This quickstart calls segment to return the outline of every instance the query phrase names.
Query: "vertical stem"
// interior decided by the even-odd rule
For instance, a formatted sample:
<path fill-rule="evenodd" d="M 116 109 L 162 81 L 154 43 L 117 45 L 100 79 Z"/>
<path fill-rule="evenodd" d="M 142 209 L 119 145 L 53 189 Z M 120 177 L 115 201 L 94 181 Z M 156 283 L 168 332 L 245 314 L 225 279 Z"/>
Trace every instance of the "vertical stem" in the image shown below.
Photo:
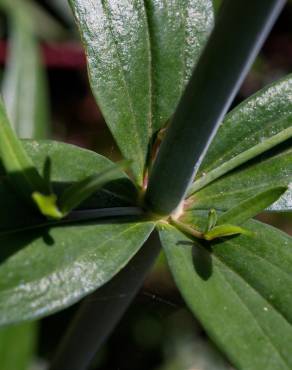
<path fill-rule="evenodd" d="M 284 0 L 226 0 L 220 12 L 214 29 L 191 78 L 177 109 L 162 145 L 150 176 L 148 189 L 146 193 L 145 201 L 149 209 L 154 213 L 162 215 L 171 214 L 179 205 L 183 199 L 190 184 L 218 128 L 219 124 L 224 116 L 258 52 L 286 1 Z"/>
<path fill-rule="evenodd" d="M 152 266 L 160 250 L 160 244 L 156 232 L 154 232 L 143 247 L 127 266 L 121 271 L 109 282 L 85 299 L 63 339 L 50 370 L 82 370 L 87 369 L 100 346 L 102 345 L 119 321 L 141 286 L 147 273 Z"/>

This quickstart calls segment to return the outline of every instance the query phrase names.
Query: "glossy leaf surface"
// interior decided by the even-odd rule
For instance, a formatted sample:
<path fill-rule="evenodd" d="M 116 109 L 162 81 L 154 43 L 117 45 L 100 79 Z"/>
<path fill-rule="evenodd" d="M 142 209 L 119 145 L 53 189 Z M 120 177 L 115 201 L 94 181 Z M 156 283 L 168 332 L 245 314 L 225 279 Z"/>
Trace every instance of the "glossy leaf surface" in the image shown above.
<path fill-rule="evenodd" d="M 155 225 L 150 222 L 126 222 L 120 223 L 81 224 L 60 227 L 44 228 L 34 231 L 14 233 L 10 235 L 0 235 L 1 248 L 0 257 L 0 324 L 3 325 L 44 316 L 64 308 L 74 303 L 111 279 L 135 254 L 144 243 Z"/>
<path fill-rule="evenodd" d="M 232 172 L 221 178 L 194 194 L 188 201 L 189 208 L 198 209 L 207 209 L 214 208 L 220 210 L 226 210 L 238 205 L 238 203 L 246 200 L 268 189 L 280 186 L 288 187 L 292 180 L 292 150 L 290 149 L 275 156 L 250 165 Z M 291 194 L 290 187 L 285 194 L 275 203 L 269 208 L 281 211 L 292 209 Z"/>
<path fill-rule="evenodd" d="M 72 145 L 50 141 L 23 141 L 24 148 L 41 174 L 45 174 L 50 167 L 50 179 L 53 184 L 54 191 L 58 194 L 73 183 L 82 180 L 88 176 L 92 176 L 114 165 L 111 161 L 95 153 Z M 4 176 L 1 176 L 0 187 L 0 197 L 2 204 L 0 211 L 0 230 L 23 227 L 44 222 L 44 219 L 26 205 L 22 200 L 18 198 L 14 190 Z M 136 194 L 136 189 L 124 173 L 121 171 L 113 176 L 111 182 L 105 186 L 93 196 L 82 204 L 80 208 L 102 208 L 124 206 L 135 204 Z M 47 173 L 44 177 L 48 177 Z"/>
<path fill-rule="evenodd" d="M 210 243 L 203 244 L 191 239 L 173 227 L 165 225 L 161 227 L 160 233 L 162 242 L 174 279 L 189 307 L 201 322 L 210 336 L 227 355 L 237 368 L 253 370 L 264 369 L 270 370 L 285 369 L 291 369 L 292 365 L 291 349 L 292 333 L 291 294 L 290 289 L 292 282 L 292 241 L 289 236 L 269 226 L 253 221 L 243 225 L 252 231 L 256 236 L 250 237 L 243 235 Z M 202 215 L 193 216 L 193 223 L 198 223 Z M 204 217 L 207 223 L 207 212 Z"/>
<path fill-rule="evenodd" d="M 155 132 L 166 123 L 174 111 L 183 88 L 205 42 L 213 23 L 213 14 L 211 1 L 194 0 L 165 2 L 160 0 L 137 1 L 133 2 L 127 0 L 121 3 L 112 0 L 93 2 L 89 0 L 71 0 L 72 7 L 80 29 L 87 53 L 90 79 L 92 88 L 98 103 L 113 134 L 125 158 L 134 159 L 133 170 L 136 179 L 141 186 L 145 163 L 147 158 L 150 142 Z"/>
<path fill-rule="evenodd" d="M 49 130 L 48 125 L 48 108 L 47 83 L 42 63 L 38 42 L 34 33 L 34 29 L 29 15 L 25 13 L 26 9 L 18 6 L 18 2 L 16 2 L 9 12 L 10 29 L 9 40 L 9 53 L 4 76 L 3 89 L 2 89 L 7 112 L 13 127 L 18 137 L 41 139 L 47 138 Z"/>
<path fill-rule="evenodd" d="M 209 149 L 200 169 L 199 174 L 206 173 L 231 159 L 241 153 L 273 136 L 287 128 L 290 128 L 292 124 L 292 101 L 291 97 L 292 91 L 292 75 L 289 75 L 284 78 L 272 84 L 261 90 L 243 102 L 229 113 L 225 119 Z"/>

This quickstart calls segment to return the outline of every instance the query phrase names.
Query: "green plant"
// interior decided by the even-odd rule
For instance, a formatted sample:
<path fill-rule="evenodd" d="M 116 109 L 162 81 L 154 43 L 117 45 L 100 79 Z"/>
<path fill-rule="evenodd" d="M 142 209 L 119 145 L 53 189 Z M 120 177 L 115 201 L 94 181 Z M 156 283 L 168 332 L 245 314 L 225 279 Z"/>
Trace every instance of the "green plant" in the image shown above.
<path fill-rule="evenodd" d="M 100 344 L 104 341 L 131 301 L 160 250 L 156 229 L 176 283 L 188 305 L 212 338 L 238 369 L 290 369 L 292 365 L 291 347 L 292 335 L 291 299 L 292 243 L 289 236 L 267 225 L 250 219 L 263 210 L 288 211 L 292 209 L 291 198 L 292 161 L 291 148 L 292 126 L 292 77 L 288 76 L 257 93 L 228 114 L 218 130 L 220 123 L 250 65 L 284 3 L 280 0 L 226 1 L 213 31 L 213 8 L 210 0 L 175 1 L 168 3 L 156 0 L 115 2 L 111 1 L 70 0 L 86 50 L 92 90 L 124 157 L 131 161 L 128 175 L 118 166 L 98 154 L 69 145 L 52 141 L 18 140 L 10 126 L 2 105 L 0 121 L 0 154 L 3 166 L 0 187 L 1 210 L 0 323 L 5 325 L 44 316 L 66 307 L 95 291 L 95 299 L 84 302 L 61 347 L 52 369 L 85 369 Z M 240 21 L 251 14 L 255 15 L 247 22 Z M 109 296 L 113 299 L 97 299 Z"/>

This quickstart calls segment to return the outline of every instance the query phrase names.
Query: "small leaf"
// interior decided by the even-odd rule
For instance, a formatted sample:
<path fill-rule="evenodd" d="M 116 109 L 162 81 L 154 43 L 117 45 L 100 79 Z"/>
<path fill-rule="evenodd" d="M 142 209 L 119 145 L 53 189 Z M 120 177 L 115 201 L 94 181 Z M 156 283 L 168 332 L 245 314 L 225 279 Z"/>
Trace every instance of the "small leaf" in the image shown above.
<path fill-rule="evenodd" d="M 207 231 L 209 231 L 213 228 L 214 228 L 217 222 L 218 217 L 217 216 L 216 210 L 214 209 L 210 209 L 208 216 L 208 222 Z"/>
<path fill-rule="evenodd" d="M 287 187 L 276 187 L 260 193 L 253 197 L 249 198 L 221 215 L 218 219 L 218 224 L 222 224 L 230 222 L 233 224 L 240 224 L 255 216 L 259 213 L 278 200 L 281 196 L 287 189 Z"/>
<path fill-rule="evenodd" d="M 34 200 L 38 207 L 41 213 L 49 218 L 56 219 L 60 219 L 64 217 L 64 215 L 59 209 L 57 203 L 57 196 L 54 194 L 45 195 L 38 192 L 34 192 L 32 195 L 33 200 Z"/>
<path fill-rule="evenodd" d="M 229 236 L 240 234 L 249 235 L 247 236 L 252 236 L 252 233 L 248 230 L 238 226 L 229 224 L 222 224 L 224 225 L 216 226 L 209 231 L 205 233 L 204 234 L 204 238 L 209 241 L 219 238 Z"/>
<path fill-rule="evenodd" d="M 68 214 L 72 210 L 78 206 L 84 201 L 109 182 L 119 173 L 121 169 L 127 167 L 130 161 L 126 161 L 123 163 L 121 163 L 115 166 L 112 166 L 95 175 L 90 176 L 84 179 L 79 182 L 74 184 L 63 192 L 60 198 L 59 202 L 61 211 L 63 216 Z"/>

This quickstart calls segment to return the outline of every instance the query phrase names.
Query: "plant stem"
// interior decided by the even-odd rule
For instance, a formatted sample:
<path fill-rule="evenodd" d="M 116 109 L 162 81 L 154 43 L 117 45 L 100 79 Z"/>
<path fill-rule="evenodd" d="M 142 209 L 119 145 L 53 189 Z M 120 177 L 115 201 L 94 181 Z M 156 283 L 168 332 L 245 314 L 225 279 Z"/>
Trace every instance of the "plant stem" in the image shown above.
<path fill-rule="evenodd" d="M 249 69 L 284 4 L 286 0 L 226 0 L 220 12 L 214 29 L 184 93 L 162 144 L 149 179 L 149 184 L 145 199 L 148 208 L 154 213 L 162 215 L 169 215 L 177 208 L 183 199 L 190 184 L 218 128 L 219 124 L 224 116 Z"/>
<path fill-rule="evenodd" d="M 152 266 L 160 250 L 160 244 L 158 239 L 157 232 L 154 232 L 132 261 L 109 282 L 85 299 L 63 339 L 50 370 L 83 370 L 88 368 L 97 351 L 107 338 L 117 324 L 131 302 L 142 285 L 146 275 Z"/>
<path fill-rule="evenodd" d="M 188 197 L 223 175 L 244 163 L 253 158 L 277 145 L 282 142 L 292 137 L 292 127 L 290 127 L 273 136 L 249 149 L 245 151 L 234 157 L 208 173 L 204 176 L 200 178 L 192 184 L 188 191 Z"/>

